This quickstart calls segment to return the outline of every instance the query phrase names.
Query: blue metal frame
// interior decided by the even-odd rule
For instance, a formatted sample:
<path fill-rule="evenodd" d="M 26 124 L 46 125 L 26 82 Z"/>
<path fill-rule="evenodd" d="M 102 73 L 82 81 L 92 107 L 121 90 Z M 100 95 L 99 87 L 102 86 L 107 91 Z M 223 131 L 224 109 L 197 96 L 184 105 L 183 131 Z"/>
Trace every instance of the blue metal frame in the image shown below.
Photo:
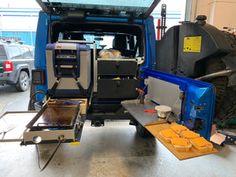
<path fill-rule="evenodd" d="M 189 128 L 192 129 L 194 124 L 197 119 L 201 120 L 203 122 L 203 126 L 201 130 L 198 131 L 199 134 L 207 139 L 209 139 L 211 134 L 211 127 L 213 119 L 214 114 L 215 100 L 215 90 L 213 85 L 209 83 L 198 81 L 192 79 L 169 74 L 147 69 L 145 69 L 143 74 L 143 78 L 147 78 L 149 76 L 163 80 L 174 84 L 179 85 L 180 91 L 181 89 L 184 93 L 184 100 L 182 104 L 182 109 L 181 120 L 178 122 L 185 125 Z M 200 109 L 196 109 L 200 107 L 202 108 Z"/>
<path fill-rule="evenodd" d="M 35 58 L 34 62 L 36 70 L 37 69 L 41 69 L 45 71 L 45 75 L 47 75 L 46 66 L 46 49 L 48 34 L 48 18 L 49 18 L 47 14 L 41 11 L 40 10 L 39 15 L 38 23 L 37 27 L 35 47 Z M 38 85 L 36 86 L 35 91 L 41 90 L 45 92 L 46 94 L 48 86 L 47 85 L 47 80 L 45 80 L 45 85 Z M 42 101 L 43 97 L 43 95 L 39 94 L 35 96 L 37 101 Z M 47 78 L 48 77 L 44 78 L 47 79 Z"/>
<path fill-rule="evenodd" d="M 154 20 L 153 17 L 148 17 L 150 18 L 145 19 L 143 23 L 144 24 L 145 38 L 145 60 L 143 66 L 141 67 L 141 71 L 146 68 L 153 69 L 155 68 L 156 64 L 156 47 L 156 42 L 155 29 L 153 21 Z"/>

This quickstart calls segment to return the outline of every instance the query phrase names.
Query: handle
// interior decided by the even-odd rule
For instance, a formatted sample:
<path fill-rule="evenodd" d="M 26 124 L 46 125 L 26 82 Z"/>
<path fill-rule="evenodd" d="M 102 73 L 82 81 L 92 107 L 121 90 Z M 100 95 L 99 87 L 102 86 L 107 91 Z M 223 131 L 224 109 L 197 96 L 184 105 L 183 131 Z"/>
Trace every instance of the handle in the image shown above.
<path fill-rule="evenodd" d="M 117 70 L 118 68 L 119 70 L 120 64 L 120 62 L 116 62 L 115 66 Z"/>
<path fill-rule="evenodd" d="M 117 87 L 120 87 L 121 86 L 121 82 L 119 81 L 117 81 L 116 84 Z"/>

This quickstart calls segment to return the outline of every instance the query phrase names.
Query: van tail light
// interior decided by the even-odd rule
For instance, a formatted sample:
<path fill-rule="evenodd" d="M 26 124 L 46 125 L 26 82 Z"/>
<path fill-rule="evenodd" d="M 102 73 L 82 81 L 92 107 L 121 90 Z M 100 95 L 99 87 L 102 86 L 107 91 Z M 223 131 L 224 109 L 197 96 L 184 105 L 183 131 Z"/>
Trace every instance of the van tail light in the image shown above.
<path fill-rule="evenodd" d="M 8 60 L 4 61 L 4 70 L 7 72 L 9 72 L 13 71 L 13 64 L 11 60 Z"/>

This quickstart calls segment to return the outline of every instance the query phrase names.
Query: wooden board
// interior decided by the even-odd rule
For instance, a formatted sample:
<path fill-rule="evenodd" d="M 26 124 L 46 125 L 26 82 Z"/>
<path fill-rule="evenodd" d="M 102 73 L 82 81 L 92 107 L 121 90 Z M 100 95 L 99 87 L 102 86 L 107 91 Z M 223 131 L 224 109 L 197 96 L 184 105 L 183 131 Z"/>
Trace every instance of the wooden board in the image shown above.
<path fill-rule="evenodd" d="M 188 152 L 180 152 L 175 149 L 171 144 L 172 143 L 168 143 L 164 140 L 163 140 L 159 134 L 160 131 L 171 127 L 169 126 L 172 124 L 164 123 L 162 124 L 157 124 L 145 125 L 145 128 L 155 136 L 168 150 L 180 160 L 184 160 L 188 159 L 205 155 L 216 153 L 219 152 L 214 148 L 212 152 L 202 153 L 200 152 L 196 149 L 192 147 L 190 151 Z"/>

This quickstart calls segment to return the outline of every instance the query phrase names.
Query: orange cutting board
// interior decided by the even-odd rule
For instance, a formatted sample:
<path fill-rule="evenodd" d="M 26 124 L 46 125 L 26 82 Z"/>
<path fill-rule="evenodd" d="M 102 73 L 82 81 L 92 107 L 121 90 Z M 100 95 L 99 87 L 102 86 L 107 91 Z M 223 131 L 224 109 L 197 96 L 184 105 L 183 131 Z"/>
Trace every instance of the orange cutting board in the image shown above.
<path fill-rule="evenodd" d="M 215 148 L 210 152 L 206 152 L 204 153 L 200 152 L 196 149 L 192 147 L 190 151 L 188 152 L 180 152 L 175 149 L 172 145 L 171 143 L 168 143 L 164 140 L 163 140 L 159 134 L 160 131 L 165 129 L 170 128 L 171 125 L 176 123 L 168 124 L 170 123 L 163 123 L 161 124 L 153 124 L 145 125 L 145 128 L 154 136 L 165 146 L 168 150 L 180 160 L 184 160 L 188 159 L 205 155 L 216 153 L 218 152 Z"/>

